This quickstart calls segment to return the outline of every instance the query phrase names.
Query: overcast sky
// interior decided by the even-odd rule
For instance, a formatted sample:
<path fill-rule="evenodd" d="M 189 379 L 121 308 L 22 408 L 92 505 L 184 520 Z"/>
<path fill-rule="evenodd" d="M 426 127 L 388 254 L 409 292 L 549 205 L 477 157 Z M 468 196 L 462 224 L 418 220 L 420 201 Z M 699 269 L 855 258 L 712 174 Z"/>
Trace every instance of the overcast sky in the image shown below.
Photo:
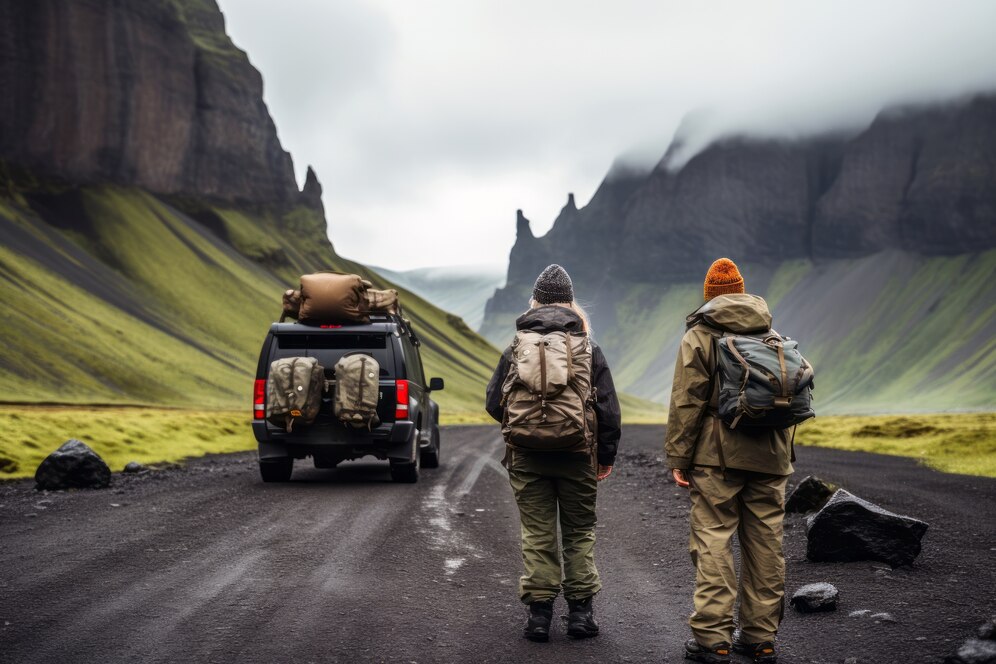
<path fill-rule="evenodd" d="M 300 183 L 310 163 L 323 185 L 330 236 L 341 255 L 398 270 L 432 265 L 505 264 L 515 235 L 515 209 L 522 208 L 538 235 L 546 231 L 572 191 L 581 205 L 587 202 L 615 157 L 626 153 L 651 164 L 660 158 L 682 117 L 689 111 L 707 109 L 709 120 L 695 136 L 694 147 L 732 131 L 788 136 L 865 124 L 885 104 L 943 98 L 996 86 L 996 2 L 885 0 L 805 2 L 720 1 L 446 0 L 219 0 L 231 36 L 263 74 L 266 100 L 285 148 L 292 152 Z"/>

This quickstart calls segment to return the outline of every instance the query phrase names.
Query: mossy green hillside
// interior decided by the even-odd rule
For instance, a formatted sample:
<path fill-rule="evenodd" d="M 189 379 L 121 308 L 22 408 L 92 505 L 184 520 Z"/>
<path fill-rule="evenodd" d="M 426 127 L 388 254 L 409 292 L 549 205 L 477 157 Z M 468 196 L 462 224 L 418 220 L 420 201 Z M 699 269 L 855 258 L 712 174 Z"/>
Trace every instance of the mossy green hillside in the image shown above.
<path fill-rule="evenodd" d="M 364 267 L 336 256 L 325 235 L 321 213 L 304 207 L 283 211 L 238 209 L 162 199 L 136 189 L 104 186 L 69 190 L 73 219 L 53 218 L 37 205 L 38 191 L 15 191 L 0 199 L 0 225 L 9 239 L 0 250 L 0 284 L 5 344 L 0 349 L 0 400 L 12 402 L 135 404 L 209 408 L 239 408 L 250 400 L 252 379 L 261 342 L 280 309 L 280 294 L 304 273 L 326 268 L 360 273 L 382 287 L 394 286 Z M 459 320 L 402 289 L 402 300 L 421 337 L 427 371 L 447 380 L 447 390 L 436 394 L 445 419 L 483 419 L 482 394 L 499 353 Z M 206 225 L 193 217 L 222 222 Z M 46 190 L 45 196 L 65 194 Z"/>
<path fill-rule="evenodd" d="M 740 265 L 749 291 L 765 296 L 773 313 L 775 329 L 800 341 L 800 348 L 816 369 L 815 407 L 820 414 L 989 410 L 996 404 L 996 249 L 984 253 L 936 257 L 889 252 L 863 258 L 816 263 L 799 259 L 775 265 Z M 685 316 L 702 304 L 701 282 L 661 284 L 618 284 L 598 307 L 613 307 L 616 324 L 610 329 L 597 331 L 620 389 L 648 399 L 664 402 L 669 398 L 674 359 L 685 325 Z"/>
<path fill-rule="evenodd" d="M 121 471 L 127 462 L 136 461 L 145 464 L 178 461 L 206 454 L 252 450 L 256 445 L 249 431 L 250 411 L 196 411 L 142 408 L 0 407 L 0 425 L 5 433 L 0 448 L 0 479 L 32 476 L 43 459 L 70 438 L 80 439 L 97 452 L 113 471 Z"/>
<path fill-rule="evenodd" d="M 917 458 L 922 463 L 938 470 L 946 472 L 996 477 L 996 413 L 950 414 L 889 416 L 854 416 L 820 417 L 800 426 L 796 440 L 798 444 Z"/>

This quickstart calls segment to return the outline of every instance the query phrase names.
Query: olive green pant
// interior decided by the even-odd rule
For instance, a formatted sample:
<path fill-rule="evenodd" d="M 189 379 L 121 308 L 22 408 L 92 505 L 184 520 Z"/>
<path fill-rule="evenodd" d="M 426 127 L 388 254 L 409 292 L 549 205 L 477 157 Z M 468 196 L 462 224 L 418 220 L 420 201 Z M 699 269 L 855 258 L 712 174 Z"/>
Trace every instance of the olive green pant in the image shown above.
<path fill-rule="evenodd" d="M 773 640 L 782 617 L 783 609 L 785 566 L 782 549 L 785 489 L 789 477 L 729 469 L 724 473 L 714 467 L 696 467 L 690 472 L 691 520 L 690 553 L 696 572 L 694 612 L 688 622 L 698 643 L 708 645 L 731 641 L 734 624 L 734 609 L 738 586 L 731 540 L 735 532 L 740 543 L 741 563 L 739 586 L 740 605 L 738 623 L 744 639 L 750 642 Z"/>
<path fill-rule="evenodd" d="M 506 461 L 510 482 L 520 512 L 522 557 L 525 571 L 520 580 L 520 598 L 525 603 L 555 599 L 562 589 L 567 600 L 582 599 L 597 593 L 602 586 L 594 561 L 597 481 L 591 455 L 583 453 L 555 452 L 530 452 L 510 449 Z M 558 551 L 558 515 L 561 537 L 563 569 Z"/>

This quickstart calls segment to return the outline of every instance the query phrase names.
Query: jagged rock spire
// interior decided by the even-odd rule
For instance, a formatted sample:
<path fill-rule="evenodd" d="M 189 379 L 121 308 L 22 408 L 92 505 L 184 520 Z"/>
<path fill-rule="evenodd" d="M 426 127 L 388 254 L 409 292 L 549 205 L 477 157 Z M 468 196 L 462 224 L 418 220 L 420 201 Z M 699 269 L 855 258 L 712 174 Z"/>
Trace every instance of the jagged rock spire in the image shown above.
<path fill-rule="evenodd" d="M 320 210 L 324 215 L 324 210 L 322 202 L 322 196 L 323 190 L 321 185 L 313 168 L 309 165 L 307 171 L 305 183 L 300 195 L 305 205 Z"/>
<path fill-rule="evenodd" d="M 528 236 L 531 240 L 535 237 L 531 230 L 529 219 L 525 217 L 522 210 L 518 209 L 516 212 L 517 216 L 516 223 L 516 233 L 517 239 Z"/>

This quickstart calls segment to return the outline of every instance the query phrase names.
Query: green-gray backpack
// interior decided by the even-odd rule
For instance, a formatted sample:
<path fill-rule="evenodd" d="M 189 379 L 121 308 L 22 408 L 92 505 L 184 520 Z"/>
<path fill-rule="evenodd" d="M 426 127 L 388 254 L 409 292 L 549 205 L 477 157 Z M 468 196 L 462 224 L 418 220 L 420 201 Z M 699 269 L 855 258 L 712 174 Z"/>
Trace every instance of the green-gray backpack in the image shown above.
<path fill-rule="evenodd" d="M 543 451 L 591 451 L 594 444 L 595 419 L 592 380 L 592 349 L 588 335 L 574 335 L 559 331 L 543 334 L 533 331 L 519 330 L 512 344 L 512 363 L 502 388 L 504 413 L 502 432 L 506 443 L 515 448 Z"/>
<path fill-rule="evenodd" d="M 315 358 L 303 357 L 291 357 L 277 360 L 271 363 L 267 384 L 266 417 L 270 422 L 291 432 L 295 423 L 299 421 L 309 424 L 314 421 L 319 411 L 325 386 L 324 371 Z"/>
<path fill-rule="evenodd" d="M 335 366 L 334 414 L 345 424 L 357 428 L 372 429 L 380 424 L 377 412 L 380 387 L 379 383 L 380 369 L 379 363 L 372 356 L 361 353 L 352 353 L 342 357 Z"/>
<path fill-rule="evenodd" d="M 815 416 L 812 406 L 813 369 L 799 351 L 797 342 L 771 330 L 761 335 L 755 336 L 727 334 L 717 339 L 717 375 L 719 382 L 718 415 L 729 428 L 760 429 L 767 428 L 786 429 Z"/>

